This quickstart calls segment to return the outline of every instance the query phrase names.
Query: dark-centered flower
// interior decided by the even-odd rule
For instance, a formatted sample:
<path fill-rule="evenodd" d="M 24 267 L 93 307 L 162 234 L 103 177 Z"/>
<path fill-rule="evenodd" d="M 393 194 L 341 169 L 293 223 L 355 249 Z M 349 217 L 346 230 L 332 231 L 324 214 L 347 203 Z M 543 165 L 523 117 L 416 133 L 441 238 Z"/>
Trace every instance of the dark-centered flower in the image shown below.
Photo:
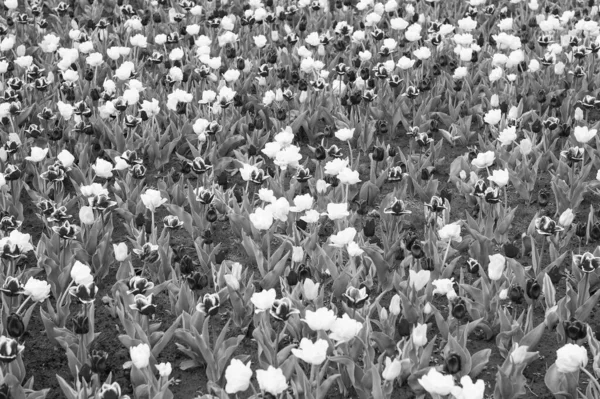
<path fill-rule="evenodd" d="M 357 288 L 352 286 L 349 286 L 343 295 L 345 301 L 348 306 L 355 309 L 359 309 L 363 307 L 367 299 L 369 298 L 369 294 L 366 287 Z"/>
<path fill-rule="evenodd" d="M 217 314 L 219 310 L 220 304 L 220 298 L 217 292 L 212 294 L 206 293 L 202 300 L 197 304 L 196 309 L 198 311 L 206 314 L 209 316 L 213 316 Z"/>
<path fill-rule="evenodd" d="M 9 337 L 4 336 L 0 336 L 0 361 L 4 363 L 10 363 L 15 360 L 20 353 L 24 350 L 24 346 L 19 344 L 17 340 Z"/>
<path fill-rule="evenodd" d="M 543 216 L 536 219 L 535 222 L 535 227 L 538 234 L 547 236 L 554 235 L 564 230 L 564 228 L 559 225 L 553 220 L 547 216 Z"/>
<path fill-rule="evenodd" d="M 582 255 L 573 255 L 573 264 L 580 269 L 585 273 L 593 273 L 600 265 L 600 257 L 595 257 L 591 252 L 586 252 Z"/>
<path fill-rule="evenodd" d="M 137 310 L 140 314 L 148 316 L 154 314 L 156 310 L 156 305 L 153 304 L 153 294 L 146 296 L 142 294 L 137 294 L 134 298 L 134 303 L 130 305 L 130 309 Z"/>
<path fill-rule="evenodd" d="M 394 198 L 394 200 L 391 205 L 387 207 L 384 209 L 384 213 L 392 214 L 396 216 L 399 216 L 412 213 L 411 211 L 407 210 L 404 201 L 401 200 L 397 198 Z"/>
<path fill-rule="evenodd" d="M 273 304 L 270 311 L 271 316 L 280 321 L 286 321 L 292 315 L 301 313 L 298 309 L 294 308 L 290 299 L 288 298 L 283 298 L 281 299 L 276 299 Z"/>

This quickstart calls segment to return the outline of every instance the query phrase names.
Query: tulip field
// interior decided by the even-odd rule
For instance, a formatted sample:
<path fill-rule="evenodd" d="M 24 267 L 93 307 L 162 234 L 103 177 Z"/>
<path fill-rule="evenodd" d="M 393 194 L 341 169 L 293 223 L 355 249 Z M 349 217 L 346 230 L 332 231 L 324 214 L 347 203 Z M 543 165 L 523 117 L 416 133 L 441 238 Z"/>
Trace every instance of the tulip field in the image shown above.
<path fill-rule="evenodd" d="M 240 398 L 315 399 L 512 399 L 525 398 L 600 399 L 600 71 L 600 8 L 595 0 L 117 0 L 0 0 L 0 399 L 236 399 Z"/>

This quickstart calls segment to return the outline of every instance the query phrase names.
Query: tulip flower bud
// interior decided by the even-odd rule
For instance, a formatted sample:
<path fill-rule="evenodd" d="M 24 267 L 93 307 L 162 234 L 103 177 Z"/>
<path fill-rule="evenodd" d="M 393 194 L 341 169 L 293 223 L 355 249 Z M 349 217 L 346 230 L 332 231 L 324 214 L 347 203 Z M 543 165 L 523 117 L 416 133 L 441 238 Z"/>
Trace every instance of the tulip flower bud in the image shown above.
<path fill-rule="evenodd" d="M 119 262 L 125 261 L 127 259 L 128 255 L 128 250 L 127 245 L 123 242 L 118 244 L 113 244 L 113 247 L 115 255 L 115 259 Z"/>
<path fill-rule="evenodd" d="M 94 224 L 95 220 L 95 216 L 92 208 L 88 206 L 82 206 L 80 209 L 79 214 L 79 218 L 82 224 L 89 225 L 90 225 Z"/>
<path fill-rule="evenodd" d="M 566 228 L 570 227 L 575 217 L 574 213 L 573 213 L 572 209 L 569 208 L 564 211 L 559 218 L 559 223 L 562 227 Z"/>
<path fill-rule="evenodd" d="M 20 338 L 24 334 L 25 330 L 25 326 L 23 322 L 21 317 L 15 313 L 11 313 L 13 314 L 9 315 L 6 321 L 6 329 L 9 336 L 16 339 Z"/>
<path fill-rule="evenodd" d="M 392 297 L 389 307 L 389 311 L 391 315 L 397 316 L 400 314 L 401 310 L 400 300 L 400 296 L 397 294 Z"/>
<path fill-rule="evenodd" d="M 388 313 L 386 309 L 385 308 L 381 308 L 379 316 L 379 320 L 382 321 L 383 321 L 387 320 L 388 316 Z"/>

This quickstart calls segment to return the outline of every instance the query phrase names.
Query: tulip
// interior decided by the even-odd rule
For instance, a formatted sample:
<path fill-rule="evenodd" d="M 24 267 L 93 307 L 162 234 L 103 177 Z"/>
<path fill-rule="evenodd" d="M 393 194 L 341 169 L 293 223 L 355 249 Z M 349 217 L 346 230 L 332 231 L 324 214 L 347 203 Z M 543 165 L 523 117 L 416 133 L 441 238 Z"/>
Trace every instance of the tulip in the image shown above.
<path fill-rule="evenodd" d="M 229 365 L 225 371 L 226 384 L 225 389 L 226 393 L 230 394 L 234 394 L 245 391 L 249 388 L 251 378 L 253 373 L 250 366 L 251 362 L 245 364 L 241 361 L 237 359 L 232 359 Z"/>
<path fill-rule="evenodd" d="M 576 372 L 582 367 L 586 366 L 588 362 L 588 356 L 585 347 L 574 344 L 567 344 L 557 350 L 557 359 L 555 363 L 558 371 L 564 374 Z"/>
<path fill-rule="evenodd" d="M 363 327 L 363 323 L 362 323 L 350 318 L 348 314 L 344 314 L 342 318 L 337 318 L 331 326 L 331 332 L 329 336 L 330 338 L 339 343 L 349 341 L 355 337 L 361 331 Z"/>
<path fill-rule="evenodd" d="M 44 160 L 49 150 L 48 148 L 43 149 L 38 147 L 32 147 L 31 150 L 31 156 L 28 156 L 24 158 L 27 160 L 36 163 Z"/>
<path fill-rule="evenodd" d="M 346 291 L 343 295 L 344 299 L 349 307 L 356 309 L 362 308 L 369 296 L 369 295 L 365 286 L 359 289 L 351 286 L 349 286 Z"/>
<path fill-rule="evenodd" d="M 452 353 L 447 356 L 444 360 L 444 369 L 446 373 L 451 374 L 455 374 L 460 372 L 462 368 L 462 361 L 460 355 L 456 354 L 457 353 Z"/>
<path fill-rule="evenodd" d="M 86 206 L 82 206 L 79 211 L 79 218 L 82 224 L 89 225 L 95 224 L 94 223 L 96 219 L 92 207 Z"/>
<path fill-rule="evenodd" d="M 30 277 L 23 288 L 24 294 L 29 296 L 34 302 L 42 302 L 46 300 L 50 295 L 51 287 L 46 281 L 40 280 Z"/>
<path fill-rule="evenodd" d="M 509 173 L 507 169 L 503 169 L 505 170 L 495 170 L 493 171 L 491 176 L 488 177 L 488 179 L 496 184 L 500 187 L 503 187 L 507 185 L 509 181 Z"/>
<path fill-rule="evenodd" d="M 318 297 L 320 284 L 318 283 L 315 284 L 311 279 L 308 278 L 304 280 L 303 286 L 304 298 L 309 301 L 313 301 Z"/>
<path fill-rule="evenodd" d="M 4 336 L 0 336 L 0 362 L 5 363 L 10 363 L 15 360 L 20 353 L 24 350 L 24 346 L 19 344 L 17 340 Z"/>
<path fill-rule="evenodd" d="M 457 223 L 451 223 L 453 224 L 448 224 L 442 227 L 438 232 L 440 239 L 445 242 L 450 241 L 461 242 L 462 240 L 460 233 L 461 231 L 461 225 Z"/>
<path fill-rule="evenodd" d="M 160 191 L 152 189 L 147 189 L 144 194 L 141 194 L 140 197 L 145 207 L 153 213 L 157 210 L 156 209 L 166 202 L 167 202 L 167 199 L 162 198 Z"/>
<path fill-rule="evenodd" d="M 130 356 L 132 360 L 134 366 L 139 369 L 143 369 L 149 365 L 150 355 L 151 357 L 150 347 L 146 344 L 143 343 L 136 346 L 130 347 Z"/>
<path fill-rule="evenodd" d="M 500 254 L 489 255 L 488 273 L 490 280 L 498 280 L 502 277 L 506 264 L 506 260 L 504 256 Z"/>
<path fill-rule="evenodd" d="M 444 396 L 448 395 L 455 386 L 454 383 L 454 379 L 452 375 L 444 375 L 439 372 L 434 368 L 432 367 L 427 374 L 423 375 L 418 381 L 418 382 L 425 390 L 431 394 L 434 394 Z"/>
<path fill-rule="evenodd" d="M 76 260 L 71 269 L 70 275 L 73 280 L 75 284 L 79 285 L 80 284 L 88 284 L 93 282 L 93 278 L 90 267 Z"/>
<path fill-rule="evenodd" d="M 272 304 L 270 312 L 271 316 L 280 321 L 287 321 L 290 316 L 295 314 L 299 314 L 300 312 L 298 309 L 294 308 L 292 303 L 289 298 L 283 298 L 281 299 L 276 299 Z"/>
<path fill-rule="evenodd" d="M 460 381 L 462 387 L 456 386 L 451 389 L 451 393 L 455 399 L 483 399 L 485 392 L 485 382 L 480 379 L 473 383 L 471 377 L 467 375 L 462 377 Z"/>
<path fill-rule="evenodd" d="M 571 208 L 567 209 L 560 215 L 559 220 L 559 225 L 565 228 L 566 228 L 570 227 L 575 217 L 574 213 L 573 212 Z"/>
<path fill-rule="evenodd" d="M 13 338 L 18 339 L 25 333 L 25 326 L 23 321 L 21 317 L 16 313 L 11 313 L 6 320 L 6 330 L 9 336 Z"/>
<path fill-rule="evenodd" d="M 259 387 L 262 391 L 265 391 L 276 397 L 287 389 L 288 387 L 285 376 L 280 368 L 274 368 L 273 366 L 269 366 L 267 370 L 257 370 L 256 375 Z"/>
<path fill-rule="evenodd" d="M 567 337 L 573 341 L 577 341 L 583 339 L 587 336 L 587 325 L 578 320 L 571 318 L 571 320 L 563 322 L 564 329 Z"/>
<path fill-rule="evenodd" d="M 270 211 L 262 208 L 257 208 L 253 213 L 249 215 L 249 218 L 254 227 L 258 230 L 269 230 L 272 225 L 274 220 L 273 215 Z"/>
<path fill-rule="evenodd" d="M 270 290 L 265 290 L 261 292 L 254 293 L 250 300 L 255 307 L 255 313 L 259 313 L 263 311 L 268 310 L 272 307 L 276 299 L 276 293 L 275 289 L 268 289 Z"/>
<path fill-rule="evenodd" d="M 338 220 L 346 218 L 350 214 L 348 210 L 348 205 L 345 201 L 344 203 L 328 203 L 327 207 L 327 211 L 325 214 L 332 220 Z"/>
<path fill-rule="evenodd" d="M 170 362 L 166 362 L 168 363 L 161 363 L 156 365 L 157 371 L 158 371 L 160 376 L 164 378 L 168 378 L 170 375 L 172 371 L 172 367 Z"/>
<path fill-rule="evenodd" d="M 220 299 L 218 293 L 210 294 L 206 293 L 203 298 L 202 301 L 197 304 L 196 309 L 198 311 L 206 314 L 209 316 L 213 316 L 217 314 L 219 310 L 220 303 Z"/>
<path fill-rule="evenodd" d="M 385 363 L 385 367 L 382 373 L 382 378 L 387 381 L 393 381 L 401 375 L 402 371 L 403 361 L 397 358 L 393 360 L 386 356 Z"/>
<path fill-rule="evenodd" d="M 418 323 L 414 328 L 411 335 L 412 340 L 414 345 L 418 347 L 421 347 L 427 344 L 427 329 L 428 325 L 426 324 L 420 324 Z"/>
<path fill-rule="evenodd" d="M 409 270 L 409 275 L 410 285 L 418 292 L 426 286 L 429 281 L 431 272 L 426 270 L 420 270 L 418 273 L 413 270 Z"/>
<path fill-rule="evenodd" d="M 388 308 L 390 313 L 395 316 L 399 315 L 401 311 L 401 304 L 400 306 L 401 299 L 399 295 L 395 294 L 392 298 L 390 302 L 390 304 Z"/>
<path fill-rule="evenodd" d="M 318 365 L 322 364 L 325 360 L 327 356 L 327 352 L 329 345 L 326 340 L 319 339 L 314 343 L 310 340 L 306 338 L 302 338 L 298 349 L 291 349 L 293 355 L 307 363 L 314 365 Z"/>
<path fill-rule="evenodd" d="M 305 314 L 305 318 L 303 320 L 308 326 L 311 330 L 316 331 L 325 331 L 330 329 L 337 319 L 334 312 L 326 308 L 320 308 L 315 311 L 306 310 Z"/>

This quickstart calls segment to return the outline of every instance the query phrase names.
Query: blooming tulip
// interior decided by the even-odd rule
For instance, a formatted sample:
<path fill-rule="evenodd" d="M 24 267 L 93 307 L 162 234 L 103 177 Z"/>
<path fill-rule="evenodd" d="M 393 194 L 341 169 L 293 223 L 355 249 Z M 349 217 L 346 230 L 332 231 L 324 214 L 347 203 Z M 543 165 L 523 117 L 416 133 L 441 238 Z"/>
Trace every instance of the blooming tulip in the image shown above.
<path fill-rule="evenodd" d="M 167 199 L 162 198 L 160 191 L 152 189 L 147 189 L 144 194 L 141 194 L 140 197 L 145 207 L 153 213 L 157 210 L 156 209 L 166 202 L 167 202 Z"/>
<path fill-rule="evenodd" d="M 150 355 L 151 355 L 150 348 L 147 344 L 143 343 L 135 346 L 130 347 L 130 356 L 132 360 L 134 366 L 139 369 L 143 369 L 149 365 Z"/>
<path fill-rule="evenodd" d="M 557 350 L 557 359 L 555 364 L 559 372 L 566 374 L 578 371 L 581 367 L 585 367 L 588 362 L 588 355 L 585 347 L 574 344 L 567 344 Z"/>
<path fill-rule="evenodd" d="M 249 388 L 251 378 L 253 373 L 249 361 L 246 365 L 241 361 L 237 359 L 232 359 L 229 365 L 225 371 L 225 376 L 226 382 L 225 391 L 229 394 L 234 394 L 245 391 Z"/>
<path fill-rule="evenodd" d="M 269 393 L 275 397 L 286 390 L 287 390 L 288 386 L 285 376 L 280 368 L 274 368 L 273 366 L 269 366 L 267 370 L 257 370 L 256 375 L 259 386 L 260 389 Z"/>
<path fill-rule="evenodd" d="M 444 375 L 439 372 L 434 368 L 432 367 L 427 374 L 418 379 L 419 384 L 429 393 L 444 396 L 449 394 L 455 386 L 454 383 L 454 379 L 452 375 Z"/>
<path fill-rule="evenodd" d="M 326 340 L 319 339 L 314 343 L 307 338 L 302 338 L 298 349 L 293 349 L 291 350 L 294 355 L 295 356 L 303 361 L 312 365 L 318 365 L 322 364 L 325 360 L 327 355 L 327 351 L 329 346 Z"/>

